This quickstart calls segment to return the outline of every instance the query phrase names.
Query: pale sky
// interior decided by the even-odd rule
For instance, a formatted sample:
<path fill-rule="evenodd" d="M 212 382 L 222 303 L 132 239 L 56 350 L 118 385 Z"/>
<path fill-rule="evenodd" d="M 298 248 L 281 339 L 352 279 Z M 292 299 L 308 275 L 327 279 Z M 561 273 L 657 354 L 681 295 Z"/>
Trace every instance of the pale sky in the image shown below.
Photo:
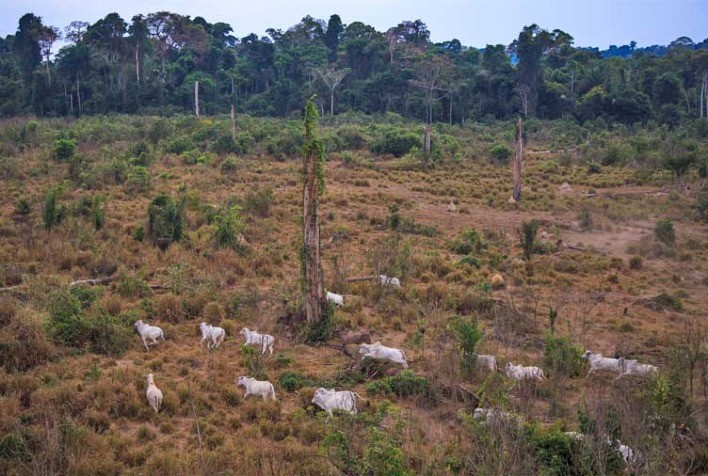
<path fill-rule="evenodd" d="M 0 36 L 15 33 L 19 17 L 28 12 L 42 17 L 44 23 L 64 29 L 72 20 L 94 22 L 112 12 L 118 12 L 128 23 L 133 15 L 165 10 L 193 17 L 202 15 L 209 23 L 229 22 L 238 38 L 254 33 L 263 36 L 267 28 L 286 29 L 297 23 L 306 15 L 327 20 L 331 14 L 339 14 L 345 24 L 360 20 L 382 32 L 404 20 L 420 19 L 428 25 L 434 43 L 457 38 L 466 46 L 483 47 L 487 44 L 510 44 L 524 26 L 534 23 L 548 30 L 561 29 L 575 37 L 575 46 L 595 46 L 605 50 L 611 43 L 620 46 L 634 40 L 641 47 L 656 44 L 666 45 L 680 36 L 687 36 L 697 43 L 708 37 L 708 0 L 397 0 L 169 0 L 165 1 L 143 0 L 0 0 Z"/>

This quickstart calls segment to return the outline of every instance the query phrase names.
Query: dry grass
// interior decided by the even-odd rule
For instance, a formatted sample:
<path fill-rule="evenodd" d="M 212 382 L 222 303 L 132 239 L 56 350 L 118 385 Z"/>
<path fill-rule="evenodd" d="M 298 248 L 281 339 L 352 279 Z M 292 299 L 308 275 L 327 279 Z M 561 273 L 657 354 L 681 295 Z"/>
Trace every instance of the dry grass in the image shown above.
<path fill-rule="evenodd" d="M 12 155 L 14 179 L 0 179 L 7 198 L 0 211 L 0 285 L 21 287 L 0 293 L 0 351 L 5 369 L 0 371 L 0 435 L 13 435 L 18 445 L 0 436 L 0 472 L 11 474 L 342 474 L 354 461 L 374 465 L 365 474 L 375 474 L 376 457 L 367 443 L 400 448 L 402 466 L 416 474 L 449 474 L 501 467 L 507 474 L 522 474 L 537 463 L 523 458 L 528 444 L 521 436 L 500 430 L 490 436 L 465 422 L 469 404 L 442 397 L 431 406 L 414 398 L 367 398 L 359 420 L 340 416 L 328 422 L 307 403 L 307 388 L 291 395 L 276 384 L 286 370 L 366 395 L 366 383 L 346 372 L 352 360 L 329 345 L 307 347 L 277 320 L 298 299 L 301 195 L 298 160 L 279 162 L 260 154 L 239 158 L 239 169 L 226 175 L 219 170 L 224 157 L 214 156 L 209 165 L 185 166 L 181 158 L 155 150 L 150 191 L 128 194 L 122 185 L 106 183 L 94 191 L 68 185 L 59 199 L 69 210 L 81 195 L 104 194 L 106 223 L 99 232 L 83 217 L 70 215 L 50 232 L 42 229 L 41 206 L 46 186 L 65 180 L 67 164 L 51 162 L 42 147 Z M 649 186 L 623 185 L 632 172 L 611 166 L 590 177 L 581 166 L 548 166 L 556 154 L 539 146 L 528 161 L 524 196 L 517 208 L 506 205 L 510 187 L 507 170 L 476 161 L 446 164 L 427 172 L 409 170 L 397 161 L 374 158 L 367 166 L 328 162 L 321 217 L 327 288 L 346 294 L 347 305 L 336 313 L 335 322 L 340 327 L 367 327 L 378 341 L 405 348 L 415 372 L 438 384 L 459 384 L 545 425 L 559 420 L 569 428 L 577 428 L 576 412 L 597 390 L 598 380 L 577 379 L 497 391 L 483 372 L 466 377 L 459 371 L 460 353 L 448 322 L 456 313 L 478 319 L 486 335 L 479 352 L 496 354 L 499 362 L 540 363 L 550 306 L 557 310 L 556 332 L 579 345 L 607 354 L 629 354 L 667 369 L 664 351 L 686 339 L 679 323 L 708 309 L 706 227 L 690 219 L 691 194 L 670 197 Z M 160 324 L 169 338 L 146 352 L 135 334 L 128 351 L 119 356 L 103 356 L 52 345 L 46 332 L 48 294 L 75 279 L 93 277 L 108 264 L 117 267 L 116 277 L 85 315 L 102 309 L 128 327 L 137 318 Z M 267 214 L 244 214 L 246 246 L 242 251 L 215 248 L 206 205 L 242 203 L 249 192 L 271 189 L 274 197 Z M 163 252 L 149 243 L 134 241 L 135 230 L 146 225 L 147 203 L 160 192 L 186 197 L 186 238 Z M 522 253 L 515 237 L 521 222 L 533 218 L 540 220 L 542 229 L 575 248 L 532 257 L 532 263 L 512 264 Z M 636 245 L 659 218 L 673 218 L 679 240 L 675 256 L 646 254 L 640 268 L 628 266 Z M 276 336 L 276 356 L 249 363 L 245 360 L 238 332 L 244 325 Z M 275 385 L 279 400 L 264 406 L 260 400 L 242 399 L 235 378 L 254 372 L 254 366 Z M 477 229 L 487 246 L 479 255 L 480 268 L 461 262 L 446 245 L 464 229 Z M 393 205 L 418 224 L 437 228 L 434 236 L 395 233 L 386 226 Z M 216 352 L 200 349 L 197 327 L 201 320 L 225 327 L 229 338 Z M 90 163 L 122 155 L 127 143 L 85 143 L 80 149 Z M 347 278 L 383 271 L 401 277 L 404 289 L 392 292 L 371 282 L 347 282 Z M 641 298 L 662 293 L 682 295 L 683 311 L 655 310 L 640 304 Z M 165 396 L 161 414 L 153 414 L 144 398 L 144 375 L 151 371 Z M 509 462 L 469 450 L 472 446 L 494 443 L 518 451 Z M 692 394 L 699 430 L 705 430 L 705 375 Z M 595 228 L 584 233 L 575 221 L 581 206 L 590 206 Z M 14 199 L 28 196 L 34 206 L 28 218 L 14 215 Z M 507 287 L 489 291 L 488 276 L 500 272 Z M 334 442 L 339 431 L 351 446 L 344 457 Z M 203 442 L 199 447 L 191 404 L 196 410 Z M 630 432 L 638 429 L 637 416 L 622 422 Z M 458 214 L 445 211 L 451 198 L 457 203 Z M 567 179 L 573 190 L 564 194 L 558 187 Z M 601 382 L 621 393 L 624 383 Z M 590 189 L 600 190 L 596 198 L 584 197 Z M 639 441 L 648 452 L 653 442 Z"/>

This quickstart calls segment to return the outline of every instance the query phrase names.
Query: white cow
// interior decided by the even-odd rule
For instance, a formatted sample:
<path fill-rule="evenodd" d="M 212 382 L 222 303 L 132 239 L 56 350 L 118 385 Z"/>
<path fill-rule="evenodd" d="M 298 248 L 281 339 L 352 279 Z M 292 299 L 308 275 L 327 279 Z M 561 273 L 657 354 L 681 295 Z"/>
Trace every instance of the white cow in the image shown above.
<path fill-rule="evenodd" d="M 152 372 L 146 376 L 147 384 L 147 389 L 146 393 L 147 399 L 149 404 L 156 413 L 158 413 L 162 403 L 163 395 L 159 388 L 157 388 L 154 382 L 154 378 Z"/>
<path fill-rule="evenodd" d="M 244 399 L 250 395 L 262 396 L 263 401 L 267 401 L 268 397 L 271 397 L 275 402 L 276 398 L 273 385 L 268 381 L 259 381 L 253 378 L 242 376 L 241 375 L 237 381 L 237 386 L 243 386 L 245 389 Z"/>
<path fill-rule="evenodd" d="M 590 369 L 587 375 L 589 375 L 598 370 L 611 370 L 617 372 L 621 372 L 622 370 L 619 359 L 603 357 L 601 353 L 594 353 L 587 349 L 581 357 L 589 361 Z"/>
<path fill-rule="evenodd" d="M 657 373 L 659 369 L 655 366 L 650 364 L 640 364 L 637 360 L 631 359 L 626 359 L 622 356 L 619 360 L 619 364 L 621 369 L 621 374 L 616 378 L 618 379 L 626 375 L 649 376 Z"/>
<path fill-rule="evenodd" d="M 357 414 L 356 400 L 359 396 L 355 392 L 344 390 L 346 391 L 336 391 L 332 389 L 319 388 L 315 391 L 312 403 L 316 405 L 328 413 L 329 417 L 333 415 L 333 410 L 341 410 L 353 414 Z"/>
<path fill-rule="evenodd" d="M 489 370 L 495 372 L 498 368 L 496 359 L 494 355 L 477 354 L 475 363 L 478 367 Z"/>
<path fill-rule="evenodd" d="M 226 334 L 225 330 L 221 327 L 215 327 L 202 321 L 200 327 L 202 338 L 199 344 L 203 344 L 207 340 L 207 347 L 211 349 L 215 349 L 224 341 Z"/>
<path fill-rule="evenodd" d="M 330 292 L 331 291 L 326 291 L 326 298 L 328 302 L 331 302 L 338 306 L 343 306 L 344 302 L 344 298 L 342 295 Z"/>
<path fill-rule="evenodd" d="M 270 355 L 274 354 L 273 353 L 274 337 L 268 334 L 262 334 L 256 331 L 252 331 L 247 328 L 243 328 L 239 333 L 244 336 L 246 340 L 245 345 L 257 345 L 261 346 L 261 355 L 265 354 L 267 347 L 270 351 Z"/>
<path fill-rule="evenodd" d="M 518 381 L 527 380 L 543 380 L 546 378 L 542 369 L 534 366 L 529 366 L 515 365 L 508 362 L 505 367 L 506 376 Z"/>
<path fill-rule="evenodd" d="M 399 279 L 395 277 L 391 277 L 384 275 L 379 275 L 378 278 L 381 285 L 386 286 L 398 287 L 398 288 L 402 287 Z"/>
<path fill-rule="evenodd" d="M 141 320 L 137 320 L 134 324 L 145 346 L 146 350 L 149 350 L 147 339 L 152 339 L 150 345 L 154 345 L 157 343 L 157 339 L 160 338 L 165 339 L 163 330 L 159 327 L 146 324 Z"/>
<path fill-rule="evenodd" d="M 403 350 L 384 346 L 379 341 L 372 344 L 360 344 L 359 353 L 362 359 L 366 357 L 369 357 L 374 359 L 387 360 L 391 362 L 401 364 L 405 370 L 408 368 L 407 358 Z"/>
<path fill-rule="evenodd" d="M 518 415 L 494 408 L 476 408 L 473 415 L 473 419 L 478 420 L 482 419 L 488 423 L 494 423 L 496 424 L 509 422 L 518 424 L 522 424 L 523 422 L 522 418 Z"/>

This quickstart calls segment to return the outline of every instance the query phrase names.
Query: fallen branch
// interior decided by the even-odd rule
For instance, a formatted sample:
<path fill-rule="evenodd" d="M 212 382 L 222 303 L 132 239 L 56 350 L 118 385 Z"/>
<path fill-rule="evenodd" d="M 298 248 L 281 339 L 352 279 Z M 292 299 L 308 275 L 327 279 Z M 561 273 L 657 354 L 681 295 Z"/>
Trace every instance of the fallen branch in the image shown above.
<path fill-rule="evenodd" d="M 9 292 L 14 290 L 19 289 L 26 287 L 26 284 L 19 284 L 21 285 L 17 285 L 8 287 L 0 288 L 0 292 Z"/>
<path fill-rule="evenodd" d="M 355 277 L 347 278 L 346 281 L 349 282 L 355 282 L 380 279 L 379 278 L 379 276 L 375 275 L 368 275 L 370 276 Z"/>
<path fill-rule="evenodd" d="M 89 285 L 93 286 L 98 285 L 104 285 L 110 283 L 117 277 L 113 276 L 106 276 L 106 277 L 91 279 L 81 279 L 73 281 L 69 284 L 70 288 L 81 285 Z"/>

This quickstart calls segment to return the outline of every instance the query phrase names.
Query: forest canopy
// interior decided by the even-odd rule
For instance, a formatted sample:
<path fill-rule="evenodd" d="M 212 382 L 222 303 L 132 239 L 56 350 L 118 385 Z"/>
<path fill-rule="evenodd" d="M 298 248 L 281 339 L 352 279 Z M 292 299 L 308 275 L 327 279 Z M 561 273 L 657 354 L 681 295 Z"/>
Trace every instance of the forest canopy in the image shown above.
<path fill-rule="evenodd" d="M 596 120 L 629 124 L 650 121 L 673 126 L 688 118 L 708 116 L 708 39 L 696 44 L 689 37 L 678 38 L 669 45 L 637 48 L 635 42 L 606 50 L 575 47 L 572 35 L 561 30 L 546 30 L 535 24 L 525 27 L 509 45 L 487 45 L 481 49 L 462 45 L 458 39 L 434 43 L 423 20 L 404 21 L 382 32 L 357 20 L 346 26 L 335 13 L 327 21 L 307 16 L 285 31 L 271 28 L 262 38 L 253 33 L 239 38 L 229 24 L 162 11 L 125 19 L 112 12 L 93 24 L 74 20 L 62 30 L 46 24 L 31 12 L 19 18 L 17 32 L 0 40 L 0 116 L 26 115 L 51 116 L 120 113 L 168 114 L 194 111 L 195 81 L 199 90 L 200 110 L 205 115 L 228 113 L 232 104 L 237 112 L 260 116 L 288 117 L 300 114 L 303 102 L 315 93 L 322 114 L 353 112 L 369 114 L 395 113 L 417 121 L 457 123 L 505 119 L 518 115 L 551 119 L 571 117 L 581 122 Z"/>

